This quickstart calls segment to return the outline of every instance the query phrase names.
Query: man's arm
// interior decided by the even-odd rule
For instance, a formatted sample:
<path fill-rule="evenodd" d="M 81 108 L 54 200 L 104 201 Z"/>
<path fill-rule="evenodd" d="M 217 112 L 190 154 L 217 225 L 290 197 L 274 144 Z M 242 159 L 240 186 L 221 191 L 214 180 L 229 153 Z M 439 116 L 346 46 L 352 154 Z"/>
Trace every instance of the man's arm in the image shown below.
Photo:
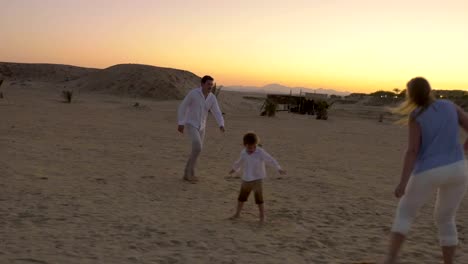
<path fill-rule="evenodd" d="M 221 129 L 222 130 L 224 131 L 224 119 L 218 103 L 216 97 L 214 97 L 213 102 L 213 103 L 210 110 L 214 117 L 215 117 L 216 121 Z"/>
<path fill-rule="evenodd" d="M 184 128 L 186 115 L 187 109 L 191 102 L 192 93 L 189 92 L 186 96 L 182 102 L 179 106 L 178 111 L 178 131 L 183 134 Z"/>

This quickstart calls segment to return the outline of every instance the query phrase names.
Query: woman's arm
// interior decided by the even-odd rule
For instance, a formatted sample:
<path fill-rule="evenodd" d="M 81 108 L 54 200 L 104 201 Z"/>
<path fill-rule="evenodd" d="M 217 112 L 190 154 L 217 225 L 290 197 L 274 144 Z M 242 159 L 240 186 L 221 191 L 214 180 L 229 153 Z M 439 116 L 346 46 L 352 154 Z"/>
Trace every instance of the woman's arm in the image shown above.
<path fill-rule="evenodd" d="M 408 148 L 405 155 L 403 168 L 400 180 L 400 182 L 395 191 L 395 195 L 399 198 L 403 196 L 406 188 L 406 186 L 413 171 L 417 158 L 419 151 L 421 139 L 421 129 L 419 124 L 414 119 L 410 119 L 409 124 L 409 137 Z"/>
<path fill-rule="evenodd" d="M 465 130 L 463 131 L 468 132 L 468 116 L 464 110 L 460 107 L 456 105 L 455 106 L 457 110 L 458 119 L 460 126 Z M 466 152 L 468 152 L 468 137 L 465 141 L 464 146 L 465 153 Z"/>
<path fill-rule="evenodd" d="M 463 109 L 459 106 L 455 105 L 457 110 L 458 118 L 460 126 L 466 131 L 464 132 L 468 132 L 468 116 Z"/>

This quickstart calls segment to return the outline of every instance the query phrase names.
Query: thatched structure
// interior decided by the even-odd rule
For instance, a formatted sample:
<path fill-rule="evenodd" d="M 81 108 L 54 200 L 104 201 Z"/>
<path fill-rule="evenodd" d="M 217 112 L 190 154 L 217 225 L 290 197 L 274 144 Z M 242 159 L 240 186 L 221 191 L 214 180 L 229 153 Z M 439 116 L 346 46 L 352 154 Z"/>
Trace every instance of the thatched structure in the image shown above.
<path fill-rule="evenodd" d="M 268 94 L 264 104 L 261 109 L 262 113 L 267 104 L 271 104 L 272 103 L 277 105 L 276 111 L 285 111 L 303 114 L 308 114 L 315 115 L 315 105 L 314 100 L 308 99 L 304 96 L 291 95 L 277 94 Z"/>
<path fill-rule="evenodd" d="M 313 115 L 317 115 L 317 119 L 328 120 L 328 114 L 327 109 L 335 102 L 329 102 L 326 96 L 320 97 L 316 97 L 310 96 L 313 94 L 299 96 L 295 95 L 273 94 L 268 94 L 264 104 L 261 109 L 261 115 L 275 116 L 271 114 L 272 108 L 271 110 L 272 105 L 275 105 L 275 111 L 286 111 L 294 113 Z"/>

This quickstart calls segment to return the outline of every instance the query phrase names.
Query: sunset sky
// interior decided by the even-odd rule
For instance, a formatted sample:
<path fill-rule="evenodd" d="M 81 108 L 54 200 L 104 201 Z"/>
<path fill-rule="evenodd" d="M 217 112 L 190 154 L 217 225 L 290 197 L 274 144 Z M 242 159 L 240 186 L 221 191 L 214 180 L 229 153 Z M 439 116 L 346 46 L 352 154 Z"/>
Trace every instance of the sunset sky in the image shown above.
<path fill-rule="evenodd" d="M 121 63 L 136 63 L 183 69 L 199 75 L 210 74 L 216 78 L 217 83 L 225 85 L 249 85 L 260 86 L 272 83 L 280 83 L 284 85 L 366 92 L 383 89 L 403 88 L 407 80 L 416 76 L 426 76 L 436 89 L 468 89 L 468 0 L 392 0 L 271 0 L 267 1 L 251 0 L 222 1 L 218 0 L 21 0 L 10 1 L 1 0 L 0 33 L 0 61 L 57 63 L 102 68 Z"/>

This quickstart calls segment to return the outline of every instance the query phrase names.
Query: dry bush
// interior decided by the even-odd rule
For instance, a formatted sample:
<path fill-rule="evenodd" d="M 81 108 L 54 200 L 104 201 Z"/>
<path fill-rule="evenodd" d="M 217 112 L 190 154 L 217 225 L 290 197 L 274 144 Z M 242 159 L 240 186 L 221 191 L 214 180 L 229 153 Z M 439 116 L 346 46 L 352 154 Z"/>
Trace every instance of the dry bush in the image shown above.
<path fill-rule="evenodd" d="M 65 101 L 67 103 L 71 103 L 73 98 L 73 91 L 68 90 L 64 90 L 63 92 L 62 90 L 62 97 Z"/>

